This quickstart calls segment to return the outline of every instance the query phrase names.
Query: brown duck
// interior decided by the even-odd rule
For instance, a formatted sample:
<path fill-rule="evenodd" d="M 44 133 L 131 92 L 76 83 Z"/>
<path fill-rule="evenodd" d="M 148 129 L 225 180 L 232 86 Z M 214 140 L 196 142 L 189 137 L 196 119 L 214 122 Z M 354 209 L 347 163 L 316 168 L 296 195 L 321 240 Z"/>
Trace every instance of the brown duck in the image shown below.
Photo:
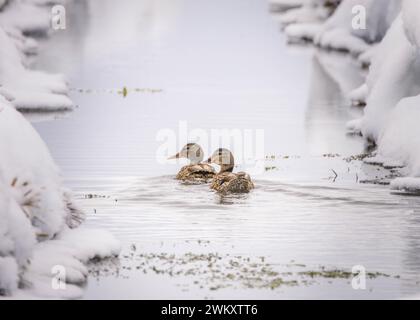
<path fill-rule="evenodd" d="M 223 194 L 232 193 L 247 193 L 255 187 L 250 177 L 247 173 L 243 172 L 233 173 L 234 163 L 234 158 L 232 153 L 228 149 L 220 148 L 213 153 L 213 155 L 206 161 L 209 163 L 213 163 L 219 165 L 221 169 L 215 176 L 211 184 L 210 188 L 218 192 Z"/>
<path fill-rule="evenodd" d="M 205 163 L 201 163 L 204 157 L 204 153 L 202 149 L 198 144 L 194 143 L 189 143 L 184 146 L 180 152 L 173 156 L 167 159 L 173 159 L 186 158 L 190 160 L 190 164 L 185 166 L 181 168 L 176 177 L 176 179 L 186 182 L 199 183 L 207 183 L 211 181 L 215 175 L 215 169 L 210 165 Z"/>

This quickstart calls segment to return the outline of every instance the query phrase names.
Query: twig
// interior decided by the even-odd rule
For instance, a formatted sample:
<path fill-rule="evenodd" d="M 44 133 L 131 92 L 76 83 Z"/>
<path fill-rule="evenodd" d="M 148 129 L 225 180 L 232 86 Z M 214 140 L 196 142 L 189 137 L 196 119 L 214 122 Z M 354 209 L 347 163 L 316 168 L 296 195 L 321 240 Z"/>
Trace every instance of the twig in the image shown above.
<path fill-rule="evenodd" d="M 335 182 L 338 176 L 337 172 L 333 169 L 329 169 L 334 173 L 335 176 L 333 178 L 333 182 Z"/>

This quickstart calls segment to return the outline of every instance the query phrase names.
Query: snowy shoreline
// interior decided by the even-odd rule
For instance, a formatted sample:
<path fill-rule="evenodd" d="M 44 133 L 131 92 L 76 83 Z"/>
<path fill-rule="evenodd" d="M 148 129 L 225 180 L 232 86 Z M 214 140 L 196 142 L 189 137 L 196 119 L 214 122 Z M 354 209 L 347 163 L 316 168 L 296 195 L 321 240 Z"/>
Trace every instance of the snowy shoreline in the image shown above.
<path fill-rule="evenodd" d="M 361 68 L 368 68 L 365 84 L 348 92 L 349 104 L 364 107 L 364 114 L 362 118 L 350 121 L 347 126 L 349 131 L 362 134 L 367 143 L 376 145 L 375 158 L 381 160 L 376 162 L 386 164 L 396 164 L 407 168 L 409 179 L 397 178 L 390 187 L 396 190 L 408 190 L 412 192 L 420 190 L 420 128 L 417 123 L 420 116 L 420 23 L 420 3 L 415 0 L 294 0 L 291 8 L 277 15 L 290 42 L 310 41 L 322 49 L 344 51 L 354 56 Z M 366 9 L 366 29 L 357 30 L 352 27 L 353 7 L 361 5 Z M 290 0 L 270 0 L 276 5 L 290 5 Z"/>
<path fill-rule="evenodd" d="M 0 163 L 0 298 L 80 298 L 84 290 L 79 286 L 87 281 L 87 269 L 85 265 L 91 258 L 99 259 L 118 255 L 120 251 L 120 244 L 114 237 L 106 232 L 79 227 L 83 222 L 85 215 L 77 206 L 70 191 L 64 188 L 59 171 L 52 158 L 46 145 L 36 131 L 18 110 L 61 110 L 73 108 L 73 103 L 67 95 L 68 89 L 64 76 L 29 70 L 27 63 L 27 57 L 36 53 L 37 41 L 28 35 L 48 35 L 50 28 L 51 0 L 0 0 L 0 152 L 2 156 Z M 59 283 L 59 287 L 54 287 L 54 283 Z"/>

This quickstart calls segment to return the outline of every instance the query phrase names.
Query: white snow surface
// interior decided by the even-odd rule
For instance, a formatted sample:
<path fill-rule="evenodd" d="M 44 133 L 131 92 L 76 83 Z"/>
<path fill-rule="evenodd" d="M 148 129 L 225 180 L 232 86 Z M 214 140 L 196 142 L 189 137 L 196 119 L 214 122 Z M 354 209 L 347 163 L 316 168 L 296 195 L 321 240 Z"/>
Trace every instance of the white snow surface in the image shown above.
<path fill-rule="evenodd" d="M 420 2 L 413 0 L 403 0 L 402 5 L 402 11 L 373 55 L 371 68 L 367 79 L 368 93 L 367 104 L 362 122 L 362 131 L 363 135 L 375 141 L 378 146 L 378 154 L 386 158 L 390 158 L 407 166 L 412 177 L 420 177 L 420 127 L 418 123 L 420 116 Z M 399 185 L 403 182 L 408 180 L 399 180 Z"/>
<path fill-rule="evenodd" d="M 37 48 L 37 44 L 35 39 L 24 36 L 24 33 L 47 33 L 50 29 L 50 19 L 49 8 L 41 3 L 51 3 L 44 0 L 31 0 L 21 1 L 11 0 L 4 6 L 0 12 L 0 95 L 8 99 L 17 109 L 53 110 L 70 109 L 74 106 L 71 100 L 67 97 L 68 89 L 65 79 L 63 75 L 57 75 L 28 69 L 26 55 L 35 53 Z"/>
<path fill-rule="evenodd" d="M 377 156 L 372 160 L 385 159 L 382 164 L 392 166 L 396 164 L 406 166 L 411 177 L 415 179 L 420 177 L 420 128 L 419 124 L 420 114 L 420 0 L 343 0 L 331 16 L 317 23 L 302 21 L 296 18 L 285 29 L 285 33 L 292 39 L 301 38 L 312 41 L 323 48 L 348 51 L 357 57 L 361 67 L 369 67 L 366 78 L 366 83 L 361 86 L 349 89 L 349 104 L 366 105 L 363 117 L 350 121 L 347 125 L 348 131 L 359 132 L 368 140 L 377 144 Z M 366 29 L 356 30 L 351 26 L 354 15 L 352 10 L 357 4 L 366 7 Z M 312 10 L 312 15 L 316 15 L 314 7 L 307 3 L 299 9 L 306 11 L 305 15 L 309 16 L 308 10 Z M 396 179 L 400 188 L 405 183 L 412 188 L 412 179 Z M 295 15 L 298 9 L 294 9 L 290 15 Z"/>
<path fill-rule="evenodd" d="M 84 214 L 77 206 L 70 191 L 63 187 L 59 172 L 45 144 L 31 125 L 16 109 L 45 110 L 72 109 L 73 103 L 67 96 L 68 89 L 64 76 L 50 74 L 40 71 L 33 71 L 28 68 L 27 55 L 35 53 L 37 48 L 36 40 L 26 34 L 46 34 L 50 32 L 50 4 L 57 1 L 45 0 L 0 0 L 0 194 L 0 298 L 78 298 L 84 293 L 80 285 L 86 281 L 87 275 L 86 263 L 93 258 L 103 258 L 118 255 L 120 248 L 119 242 L 111 235 L 104 231 L 87 229 L 78 226 L 84 221 Z M 54 273 L 57 266 L 64 269 L 66 290 L 53 289 Z"/>
<path fill-rule="evenodd" d="M 279 20 L 287 26 L 285 30 L 286 34 L 294 40 L 301 38 L 307 40 L 312 40 L 316 44 L 324 48 L 343 51 L 347 51 L 355 55 L 360 55 L 369 49 L 371 44 L 378 42 L 383 38 L 400 10 L 401 0 L 347 0 L 337 1 L 338 5 L 337 9 L 331 14 L 331 6 L 327 6 L 332 1 L 322 0 L 306 0 L 301 7 L 295 8 L 285 12 Z M 353 10 L 356 6 L 363 6 L 366 10 L 366 27 L 357 29 L 352 25 L 356 15 Z"/>
<path fill-rule="evenodd" d="M 28 295 L 36 297 L 61 297 L 72 298 L 79 297 L 83 290 L 75 286 L 70 286 L 71 290 L 61 291 L 52 289 L 51 285 L 52 277 L 51 268 L 56 265 L 64 266 L 66 270 L 66 282 L 80 284 L 86 280 L 86 267 L 82 264 L 93 258 L 102 258 L 119 254 L 119 242 L 111 235 L 105 232 L 86 229 L 71 229 L 79 226 L 84 216 L 77 206 L 68 190 L 63 187 L 58 169 L 54 163 L 46 146 L 38 134 L 29 123 L 8 101 L 0 97 L 0 152 L 2 156 L 0 162 L 0 295 Z M 23 284 L 25 289 L 17 289 L 19 284 Z"/>

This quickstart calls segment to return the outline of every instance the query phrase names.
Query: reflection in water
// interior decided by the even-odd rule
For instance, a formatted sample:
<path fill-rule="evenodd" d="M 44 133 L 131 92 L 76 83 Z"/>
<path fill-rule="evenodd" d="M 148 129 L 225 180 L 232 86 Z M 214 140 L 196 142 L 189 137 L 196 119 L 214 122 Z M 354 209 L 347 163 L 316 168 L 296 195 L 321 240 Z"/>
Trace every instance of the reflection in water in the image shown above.
<path fill-rule="evenodd" d="M 72 113 L 72 111 L 70 110 L 65 110 L 43 111 L 28 111 L 28 110 L 23 112 L 24 117 L 29 121 L 33 123 L 36 123 L 46 121 L 50 121 L 68 118 Z"/>
<path fill-rule="evenodd" d="M 352 63 L 351 58 L 342 54 L 317 51 L 314 55 L 313 59 L 311 83 L 308 105 L 305 116 L 306 138 L 309 142 L 308 145 L 312 153 L 317 154 L 323 149 L 326 153 L 336 153 L 348 155 L 362 153 L 363 147 L 360 137 L 346 135 L 346 122 L 353 118 L 360 117 L 362 111 L 354 108 L 350 108 L 348 100 L 345 94 L 358 87 L 363 83 L 363 78 L 360 72 L 360 68 L 354 63 Z"/>
<path fill-rule="evenodd" d="M 366 269 L 401 275 L 401 281 L 370 284 L 372 291 L 355 291 L 346 283 L 335 286 L 258 291 L 258 296 L 266 298 L 281 297 L 396 297 L 404 293 L 415 293 L 419 288 L 413 285 L 420 262 L 417 258 L 420 224 L 412 214 L 420 205 L 420 199 L 390 195 L 388 187 L 357 184 L 355 179 L 361 170 L 359 161 L 345 162 L 343 156 L 363 152 L 361 139 L 346 137 L 344 124 L 358 114 L 347 107 L 343 93 L 358 86 L 362 78 L 347 57 L 308 51 L 290 52 L 277 26 L 269 17 L 266 2 L 258 0 L 241 1 L 147 0 L 141 1 L 79 0 L 71 10 L 74 21 L 65 32 L 58 32 L 43 47 L 38 67 L 51 71 L 65 72 L 69 77 L 71 87 L 89 89 L 112 88 L 161 88 L 162 92 L 156 95 L 128 94 L 123 100 L 119 95 L 71 92 L 71 97 L 80 107 L 64 119 L 39 122 L 35 124 L 62 170 L 67 185 L 75 191 L 88 215 L 87 225 L 111 230 L 128 249 L 134 244 L 139 252 L 184 253 L 188 250 L 218 252 L 256 257 L 267 256 L 275 264 L 287 264 L 292 260 L 315 266 L 324 265 L 348 268 L 361 263 Z M 265 129 L 264 147 L 271 170 L 253 177 L 257 188 L 247 195 L 222 197 L 210 190 L 208 185 L 185 185 L 172 178 L 181 165 L 161 164 L 156 161 L 156 151 L 160 145 L 155 136 L 162 128 L 177 132 L 180 120 L 187 120 L 189 128 L 212 129 Z M 255 290 L 213 291 L 206 287 L 185 292 L 162 275 L 138 274 L 134 270 L 129 279 L 101 278 L 87 287 L 87 297 L 125 297 L 132 289 L 140 297 L 233 298 L 255 297 Z M 204 241 L 207 247 L 190 247 L 188 243 Z M 330 178 L 332 168 L 339 174 L 334 183 Z M 341 154 L 323 158 L 323 153 Z M 400 289 L 404 280 L 411 285 Z"/>
<path fill-rule="evenodd" d="M 407 219 L 407 223 L 401 235 L 405 240 L 405 245 L 402 266 L 403 264 L 404 274 L 410 274 L 412 279 L 408 281 L 404 281 L 402 290 L 403 294 L 408 296 L 414 292 L 418 292 L 418 286 L 420 282 L 420 234 L 418 228 L 420 224 L 420 208 L 416 198 L 412 198 L 408 197 L 406 200 L 409 205 L 409 207 L 404 213 Z"/>
<path fill-rule="evenodd" d="M 83 57 L 84 53 L 83 49 L 86 44 L 86 39 L 85 35 L 88 29 L 91 16 L 89 5 L 90 1 L 80 0 L 73 0 L 70 5 L 66 6 L 66 29 L 55 31 L 54 36 L 53 44 L 52 48 L 41 49 L 40 55 L 36 57 L 35 66 L 38 69 L 43 70 L 47 69 L 52 72 L 65 74 L 69 82 L 73 81 L 75 73 L 79 73 L 83 71 L 83 67 L 79 63 Z M 48 40 L 47 45 L 51 45 Z"/>

